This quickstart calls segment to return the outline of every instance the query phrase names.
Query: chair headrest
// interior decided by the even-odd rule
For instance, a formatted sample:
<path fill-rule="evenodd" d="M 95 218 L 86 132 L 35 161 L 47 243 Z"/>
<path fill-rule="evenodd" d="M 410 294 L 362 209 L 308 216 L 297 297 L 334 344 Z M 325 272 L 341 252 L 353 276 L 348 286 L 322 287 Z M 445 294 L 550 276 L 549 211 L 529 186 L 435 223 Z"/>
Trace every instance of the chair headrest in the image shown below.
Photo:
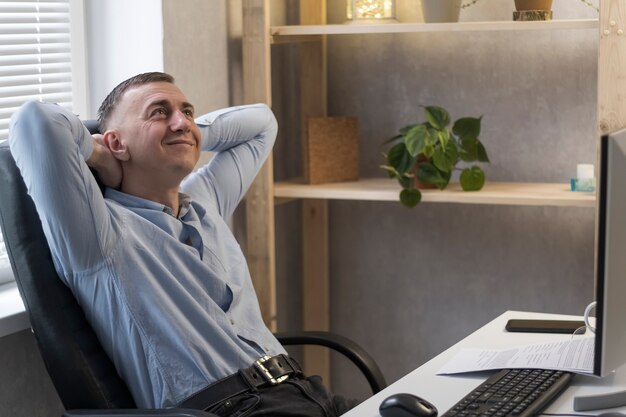
<path fill-rule="evenodd" d="M 99 130 L 98 125 L 98 121 L 94 119 L 89 119 L 91 120 L 84 120 L 82 121 L 84 125 L 89 131 L 91 134 L 100 133 Z"/>

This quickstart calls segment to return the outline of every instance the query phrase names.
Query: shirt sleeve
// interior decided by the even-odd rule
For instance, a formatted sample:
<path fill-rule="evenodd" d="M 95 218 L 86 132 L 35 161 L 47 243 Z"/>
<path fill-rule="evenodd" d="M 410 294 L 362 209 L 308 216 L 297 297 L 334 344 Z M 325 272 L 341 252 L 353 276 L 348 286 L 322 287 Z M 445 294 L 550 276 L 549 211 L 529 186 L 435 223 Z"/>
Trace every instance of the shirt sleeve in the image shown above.
<path fill-rule="evenodd" d="M 111 248 L 115 240 L 110 227 L 110 217 L 102 194 L 85 161 L 93 151 L 92 137 L 77 116 L 57 104 L 30 102 L 24 105 L 12 116 L 9 129 L 9 144 L 13 156 L 24 180 L 29 194 L 34 202 L 57 267 L 62 269 L 61 273 L 65 275 L 95 267 L 102 262 L 107 247 Z"/>
<path fill-rule="evenodd" d="M 257 174 L 270 153 L 277 134 L 277 122 L 270 108 L 264 104 L 254 104 L 223 109 L 207 114 L 195 120 L 201 132 L 203 150 L 216 153 L 209 162 L 186 178 L 183 182 L 181 190 L 198 200 L 208 198 L 216 204 L 223 219 L 229 217 L 245 194 Z"/>

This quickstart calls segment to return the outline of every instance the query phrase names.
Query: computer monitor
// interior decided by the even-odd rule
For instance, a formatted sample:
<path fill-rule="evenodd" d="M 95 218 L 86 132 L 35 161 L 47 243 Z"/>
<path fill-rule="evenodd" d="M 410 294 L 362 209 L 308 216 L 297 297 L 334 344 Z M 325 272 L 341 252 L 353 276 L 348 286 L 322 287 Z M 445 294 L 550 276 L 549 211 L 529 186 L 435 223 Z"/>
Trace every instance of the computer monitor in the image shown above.
<path fill-rule="evenodd" d="M 594 356 L 594 375 L 605 376 L 626 362 L 626 129 L 601 136 L 600 153 L 599 178 L 597 194 L 596 238 L 597 245 L 596 261 L 596 330 Z"/>

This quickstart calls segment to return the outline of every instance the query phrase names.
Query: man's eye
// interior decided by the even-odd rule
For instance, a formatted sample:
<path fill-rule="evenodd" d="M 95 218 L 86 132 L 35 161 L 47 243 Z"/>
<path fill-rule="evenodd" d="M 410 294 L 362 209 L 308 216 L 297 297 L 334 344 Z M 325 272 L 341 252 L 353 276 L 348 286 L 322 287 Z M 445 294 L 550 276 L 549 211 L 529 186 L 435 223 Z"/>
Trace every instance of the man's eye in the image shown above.
<path fill-rule="evenodd" d="M 194 114 L 193 110 L 189 109 L 186 110 L 185 109 L 183 113 L 188 117 L 193 118 Z"/>
<path fill-rule="evenodd" d="M 165 109 L 163 108 L 158 108 L 153 111 L 153 115 L 160 116 L 166 115 L 167 113 Z"/>

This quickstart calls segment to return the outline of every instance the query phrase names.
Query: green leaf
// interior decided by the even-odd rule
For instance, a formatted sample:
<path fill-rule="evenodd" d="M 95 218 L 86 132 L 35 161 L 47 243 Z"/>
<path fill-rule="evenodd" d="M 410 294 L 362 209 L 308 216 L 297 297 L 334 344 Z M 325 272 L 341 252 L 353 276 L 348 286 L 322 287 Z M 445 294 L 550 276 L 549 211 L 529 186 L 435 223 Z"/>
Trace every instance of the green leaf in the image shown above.
<path fill-rule="evenodd" d="M 387 145 L 392 143 L 397 142 L 403 139 L 403 134 L 398 134 L 388 139 L 383 142 L 383 145 Z"/>
<path fill-rule="evenodd" d="M 488 157 L 487 152 L 485 148 L 481 142 L 479 141 L 477 145 L 477 160 L 481 162 L 485 162 L 489 163 L 490 161 Z"/>
<path fill-rule="evenodd" d="M 394 167 L 389 166 L 385 165 L 382 165 L 379 167 L 387 171 L 389 178 L 396 178 L 400 177 L 400 175 L 396 170 Z"/>
<path fill-rule="evenodd" d="M 423 152 L 424 148 L 431 140 L 429 133 L 425 125 L 419 124 L 410 129 L 407 133 L 404 139 L 404 142 L 408 151 L 410 155 L 415 157 L 419 154 Z"/>
<path fill-rule="evenodd" d="M 478 160 L 478 146 L 479 142 L 477 140 L 465 138 L 459 140 L 459 155 L 461 159 L 465 162 L 473 162 Z"/>
<path fill-rule="evenodd" d="M 464 191 L 476 191 L 480 190 L 484 186 L 485 180 L 485 175 L 482 169 L 475 165 L 469 168 L 465 168 L 462 172 L 460 176 L 460 180 L 461 186 Z"/>
<path fill-rule="evenodd" d="M 458 160 L 458 152 L 455 144 L 450 140 L 445 148 L 441 147 L 437 147 L 432 157 L 432 161 L 436 168 L 441 171 L 446 172 L 451 172 L 453 168 L 456 164 Z"/>
<path fill-rule="evenodd" d="M 405 189 L 400 192 L 400 202 L 407 207 L 411 208 L 416 206 L 421 200 L 421 192 L 416 189 Z"/>
<path fill-rule="evenodd" d="M 481 129 L 481 123 L 482 115 L 481 118 L 476 118 L 468 117 L 459 119 L 454 123 L 452 131 L 457 136 L 462 140 L 467 139 L 471 139 L 475 140 L 479 137 Z"/>
<path fill-rule="evenodd" d="M 394 168 L 400 175 L 406 172 L 415 164 L 416 158 L 409 154 L 405 145 L 403 142 L 401 142 L 392 147 L 389 152 L 387 158 L 388 165 Z"/>
<path fill-rule="evenodd" d="M 436 137 L 441 145 L 441 146 L 445 148 L 448 144 L 450 140 L 450 135 L 448 131 L 446 130 L 442 130 L 440 131 L 435 131 L 437 132 L 435 137 Z"/>
<path fill-rule="evenodd" d="M 406 135 L 408 131 L 415 127 L 419 125 L 420 124 L 413 124 L 404 127 L 399 130 L 401 136 L 402 136 Z"/>
<path fill-rule="evenodd" d="M 450 117 L 448 112 L 444 109 L 440 107 L 436 106 L 426 106 L 425 109 L 426 117 L 430 125 L 435 128 L 440 130 L 444 130 L 448 126 L 450 122 Z"/>
<path fill-rule="evenodd" d="M 449 182 L 452 173 L 440 172 L 434 165 L 429 162 L 421 162 L 418 166 L 417 177 L 423 183 L 435 185 L 439 190 L 445 189 Z"/>
<path fill-rule="evenodd" d="M 412 174 L 410 175 L 405 174 L 405 175 L 398 177 L 398 181 L 402 188 L 407 189 L 413 188 L 415 180 L 414 176 Z"/>
<path fill-rule="evenodd" d="M 432 158 L 436 148 L 433 145 L 429 144 L 425 146 L 423 151 L 423 155 L 428 159 Z"/>

